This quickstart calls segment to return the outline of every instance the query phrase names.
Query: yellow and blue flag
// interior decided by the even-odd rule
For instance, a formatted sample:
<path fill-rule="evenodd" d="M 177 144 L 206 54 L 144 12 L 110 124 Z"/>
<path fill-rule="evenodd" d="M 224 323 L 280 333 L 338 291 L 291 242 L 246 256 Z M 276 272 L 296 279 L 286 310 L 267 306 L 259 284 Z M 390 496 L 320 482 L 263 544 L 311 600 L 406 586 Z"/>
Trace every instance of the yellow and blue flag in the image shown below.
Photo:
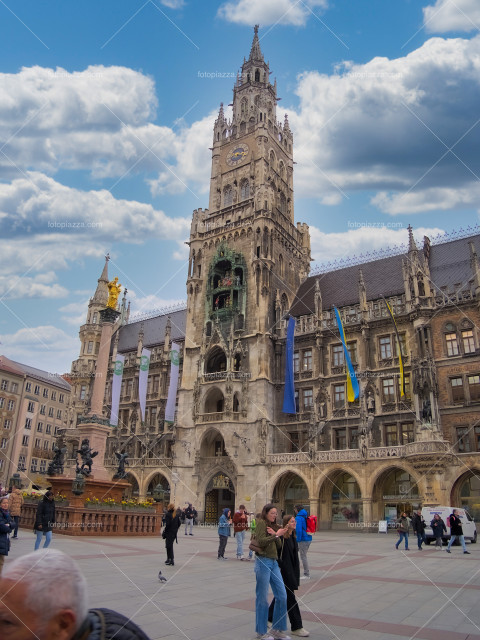
<path fill-rule="evenodd" d="M 334 311 L 336 316 L 337 324 L 344 350 L 345 361 L 347 366 L 347 396 L 348 402 L 354 402 L 359 396 L 359 385 L 346 344 L 345 336 L 343 327 L 338 309 L 334 306 Z"/>

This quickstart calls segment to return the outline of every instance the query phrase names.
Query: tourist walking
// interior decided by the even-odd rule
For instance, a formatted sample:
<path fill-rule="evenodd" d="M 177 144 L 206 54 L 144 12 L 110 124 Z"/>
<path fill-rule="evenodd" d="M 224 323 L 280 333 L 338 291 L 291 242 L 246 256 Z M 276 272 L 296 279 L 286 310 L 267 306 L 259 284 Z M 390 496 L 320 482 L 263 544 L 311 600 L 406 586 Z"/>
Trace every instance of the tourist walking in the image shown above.
<path fill-rule="evenodd" d="M 22 492 L 19 488 L 15 487 L 9 496 L 8 501 L 8 509 L 11 517 L 14 523 L 14 527 L 12 539 L 17 539 L 18 535 L 19 522 L 21 513 L 21 509 L 23 505 L 24 501 Z"/>
<path fill-rule="evenodd" d="M 409 534 L 410 520 L 407 516 L 406 512 L 403 512 L 396 522 L 397 530 L 399 534 L 399 538 L 395 546 L 397 550 L 403 539 L 405 540 L 405 550 L 408 550 L 408 540 Z"/>
<path fill-rule="evenodd" d="M 296 521 L 294 515 L 284 515 L 282 523 L 285 530 L 285 534 L 281 537 L 282 545 L 278 553 L 281 574 L 285 585 L 287 598 L 287 611 L 290 622 L 292 635 L 303 637 L 308 637 L 310 634 L 303 626 L 301 615 L 295 595 L 295 590 L 298 590 L 300 582 L 300 563 L 298 553 L 298 544 L 296 538 Z M 268 620 L 272 623 L 275 601 L 275 597 L 270 604 Z"/>
<path fill-rule="evenodd" d="M 55 523 L 55 504 L 53 491 L 49 490 L 45 494 L 42 501 L 38 504 L 34 528 L 34 532 L 36 535 L 34 550 L 38 550 L 41 544 L 42 536 L 45 536 L 43 548 L 47 548 L 50 544 L 52 537 L 52 530 Z"/>
<path fill-rule="evenodd" d="M 422 551 L 422 546 L 426 541 L 425 532 L 426 524 L 423 518 L 421 508 L 412 516 L 412 526 L 413 532 L 417 535 L 417 539 L 418 549 Z"/>
<path fill-rule="evenodd" d="M 167 513 L 165 517 L 165 527 L 162 536 L 165 540 L 167 559 L 165 562 L 166 565 L 174 566 L 174 556 L 173 545 L 174 541 L 178 542 L 177 533 L 180 526 L 180 517 L 175 511 L 175 505 L 171 502 L 167 508 Z"/>
<path fill-rule="evenodd" d="M 445 524 L 443 520 L 438 513 L 436 513 L 430 524 L 433 534 L 435 538 L 435 550 L 442 550 L 443 540 L 443 533 L 446 533 L 447 531 Z"/>
<path fill-rule="evenodd" d="M 218 558 L 224 560 L 228 559 L 224 555 L 228 539 L 230 535 L 231 515 L 230 509 L 224 508 L 219 520 L 218 533 L 219 537 Z"/>
<path fill-rule="evenodd" d="M 287 608 L 287 598 L 286 591 L 278 563 L 278 549 L 281 545 L 280 536 L 285 535 L 286 529 L 280 527 L 276 524 L 277 510 L 273 504 L 268 504 L 263 507 L 261 515 L 256 522 L 255 540 L 261 550 L 256 553 L 255 565 L 256 587 L 256 600 L 255 604 L 256 616 L 256 629 L 257 637 L 266 640 L 289 640 L 290 636 L 285 633 L 287 626 L 286 620 Z M 268 613 L 269 606 L 268 599 L 269 585 L 271 586 L 275 600 L 271 633 L 267 633 Z"/>
<path fill-rule="evenodd" d="M 449 519 L 450 523 L 451 536 L 447 546 L 446 552 L 451 554 L 451 547 L 456 538 L 458 537 L 462 546 L 464 554 L 471 554 L 466 548 L 462 525 L 461 520 L 458 514 L 458 510 L 454 509 Z"/>
<path fill-rule="evenodd" d="M 234 535 L 236 539 L 237 545 L 236 557 L 240 560 L 244 560 L 244 556 L 243 547 L 245 535 L 248 528 L 248 517 L 247 513 L 245 509 L 245 505 L 241 504 L 239 508 L 235 513 L 233 517 Z"/>
<path fill-rule="evenodd" d="M 188 531 L 190 528 L 189 535 L 193 536 L 194 511 L 193 507 L 191 503 L 190 502 L 184 511 L 185 519 L 185 535 L 187 535 Z"/>
<path fill-rule="evenodd" d="M 303 575 L 302 579 L 310 579 L 310 574 L 309 565 L 307 555 L 313 536 L 307 533 L 307 511 L 301 506 L 298 505 L 294 508 L 296 516 L 296 534 L 300 557 L 303 567 Z"/>
<path fill-rule="evenodd" d="M 5 558 L 8 555 L 10 547 L 10 541 L 9 537 L 14 525 L 8 510 L 8 498 L 2 498 L 0 502 L 0 572 L 1 574 Z"/>

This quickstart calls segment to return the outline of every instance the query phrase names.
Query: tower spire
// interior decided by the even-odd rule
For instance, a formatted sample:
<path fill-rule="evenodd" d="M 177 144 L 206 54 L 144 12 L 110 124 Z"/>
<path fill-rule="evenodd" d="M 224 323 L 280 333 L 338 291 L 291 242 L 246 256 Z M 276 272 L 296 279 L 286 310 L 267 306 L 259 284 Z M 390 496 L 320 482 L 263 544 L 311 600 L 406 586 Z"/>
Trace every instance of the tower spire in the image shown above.
<path fill-rule="evenodd" d="M 263 55 L 261 51 L 259 42 L 258 33 L 259 25 L 255 25 L 254 30 L 254 36 L 250 53 L 249 57 L 249 61 L 255 61 L 264 62 Z"/>

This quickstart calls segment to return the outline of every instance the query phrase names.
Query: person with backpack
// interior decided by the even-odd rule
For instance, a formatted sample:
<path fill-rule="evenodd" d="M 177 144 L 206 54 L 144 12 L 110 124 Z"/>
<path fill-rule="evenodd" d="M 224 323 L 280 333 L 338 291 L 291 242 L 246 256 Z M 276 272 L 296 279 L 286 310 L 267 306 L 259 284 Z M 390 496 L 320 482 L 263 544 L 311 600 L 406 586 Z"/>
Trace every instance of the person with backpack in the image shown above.
<path fill-rule="evenodd" d="M 245 534 L 248 527 L 248 518 L 247 513 L 245 509 L 245 505 L 241 504 L 238 509 L 235 513 L 233 517 L 234 533 L 237 543 L 237 547 L 236 556 L 238 560 L 244 560 L 243 545 Z"/>
<path fill-rule="evenodd" d="M 9 638 L 35 638 L 35 640 L 50 640 L 57 638 L 65 640 L 149 640 L 148 636 L 134 623 L 124 615 L 112 610 L 103 608 L 88 609 L 88 590 L 86 581 L 77 563 L 69 556 L 60 551 L 47 549 L 33 552 L 19 557 L 6 565 L 0 579 L 0 617 L 3 633 L 7 633 Z"/>
<path fill-rule="evenodd" d="M 405 550 L 408 550 L 408 540 L 409 534 L 410 520 L 407 516 L 406 512 L 402 512 L 401 516 L 396 521 L 397 530 L 399 534 L 399 538 L 395 546 L 397 550 L 403 539 L 405 540 Z"/>
<path fill-rule="evenodd" d="M 294 508 L 295 513 L 296 527 L 296 534 L 300 558 L 302 562 L 304 575 L 300 579 L 310 579 L 310 573 L 307 555 L 312 540 L 312 536 L 307 531 L 307 519 L 308 515 L 306 510 L 302 506 L 298 505 Z"/>

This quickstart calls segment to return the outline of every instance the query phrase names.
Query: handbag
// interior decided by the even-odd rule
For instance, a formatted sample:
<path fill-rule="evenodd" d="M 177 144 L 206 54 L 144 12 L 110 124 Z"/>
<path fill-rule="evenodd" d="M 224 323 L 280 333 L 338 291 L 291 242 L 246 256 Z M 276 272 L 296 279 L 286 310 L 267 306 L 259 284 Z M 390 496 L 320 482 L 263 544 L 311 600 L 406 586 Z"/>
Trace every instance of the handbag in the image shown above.
<path fill-rule="evenodd" d="M 282 563 L 284 544 L 284 539 L 282 536 L 282 541 L 280 553 L 278 554 L 277 561 L 278 564 L 280 569 L 282 569 Z"/>
<path fill-rule="evenodd" d="M 255 533 L 254 535 L 253 532 L 250 540 L 249 549 L 257 554 L 263 554 L 263 549 L 259 545 L 256 539 Z"/>

